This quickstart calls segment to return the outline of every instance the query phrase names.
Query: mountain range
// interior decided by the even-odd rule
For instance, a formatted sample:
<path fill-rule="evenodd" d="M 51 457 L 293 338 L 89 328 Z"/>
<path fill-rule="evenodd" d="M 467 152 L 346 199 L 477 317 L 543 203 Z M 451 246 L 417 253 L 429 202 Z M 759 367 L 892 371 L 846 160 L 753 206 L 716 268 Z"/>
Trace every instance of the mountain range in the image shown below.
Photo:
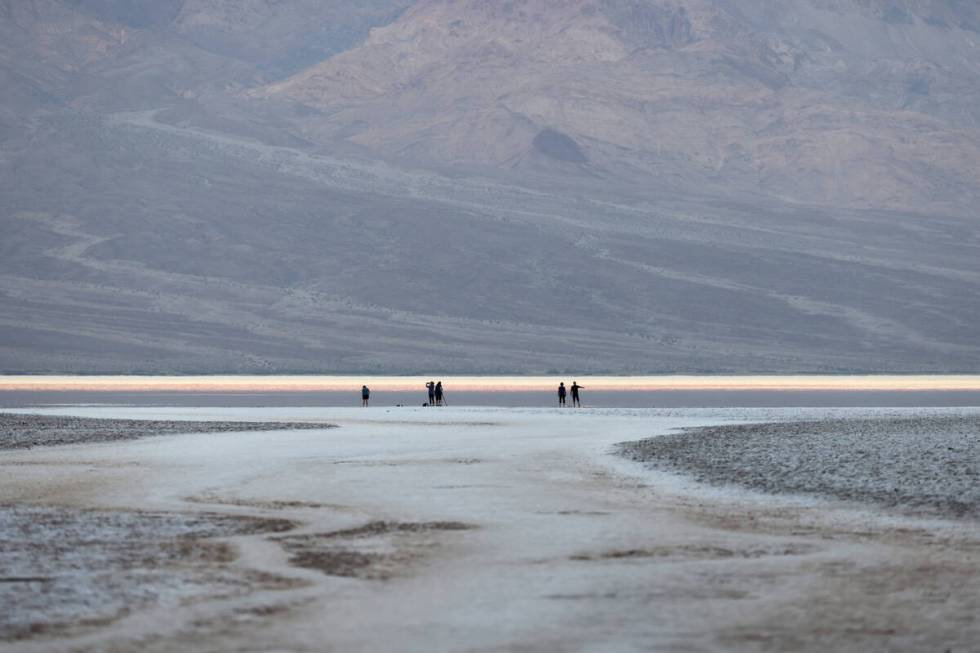
<path fill-rule="evenodd" d="M 957 0 L 366 0 L 0 0 L 0 372 L 615 372 L 975 371 L 980 365 L 980 263 L 980 7 Z"/>

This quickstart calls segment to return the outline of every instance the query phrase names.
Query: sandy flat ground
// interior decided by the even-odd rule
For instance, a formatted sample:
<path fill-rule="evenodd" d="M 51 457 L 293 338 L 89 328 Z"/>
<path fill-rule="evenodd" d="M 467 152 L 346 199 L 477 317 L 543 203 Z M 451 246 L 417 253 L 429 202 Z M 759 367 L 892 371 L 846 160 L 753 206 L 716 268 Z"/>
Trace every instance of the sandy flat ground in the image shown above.
<path fill-rule="evenodd" d="M 298 408 L 244 409 L 90 407 L 51 409 L 45 413 L 136 419 L 322 421 L 340 425 L 337 429 L 193 434 L 2 452 L 0 595 L 9 608 L 2 651 L 155 650 L 259 651 L 588 651 L 977 650 L 980 639 L 980 527 L 974 520 L 927 520 L 864 505 L 706 488 L 613 456 L 613 445 L 689 427 L 728 423 L 852 416 L 910 415 L 920 411 L 667 410 L 373 409 Z"/>

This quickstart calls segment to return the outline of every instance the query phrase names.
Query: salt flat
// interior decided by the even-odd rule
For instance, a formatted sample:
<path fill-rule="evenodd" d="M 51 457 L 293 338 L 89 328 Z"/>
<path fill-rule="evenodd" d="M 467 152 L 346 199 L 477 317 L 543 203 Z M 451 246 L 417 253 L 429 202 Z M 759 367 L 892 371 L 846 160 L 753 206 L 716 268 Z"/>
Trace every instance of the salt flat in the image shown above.
<path fill-rule="evenodd" d="M 340 428 L 257 432 L 212 432 L 4 452 L 2 459 L 0 553 L 0 584 L 8 608 L 67 579 L 76 581 L 77 601 L 52 592 L 46 624 L 43 604 L 23 618 L 35 620 L 33 629 L 6 632 L 0 651 L 116 650 L 467 651 L 642 650 L 968 650 L 979 640 L 980 528 L 974 520 L 925 520 L 867 505 L 709 488 L 613 456 L 614 445 L 689 427 L 747 422 L 854 417 L 975 414 L 977 409 L 785 409 L 583 410 L 467 408 L 209 408 L 68 407 L 30 412 L 150 420 L 327 422 Z"/>

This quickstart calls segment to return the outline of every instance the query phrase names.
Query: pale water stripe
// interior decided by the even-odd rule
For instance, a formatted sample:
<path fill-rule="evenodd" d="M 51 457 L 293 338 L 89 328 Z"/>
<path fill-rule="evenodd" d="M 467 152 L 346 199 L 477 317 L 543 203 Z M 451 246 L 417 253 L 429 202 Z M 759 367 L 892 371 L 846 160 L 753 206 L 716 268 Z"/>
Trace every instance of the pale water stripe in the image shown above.
<path fill-rule="evenodd" d="M 713 376 L 677 375 L 653 376 L 575 376 L 567 373 L 545 376 L 408 376 L 224 375 L 202 376 L 122 376 L 16 375 L 0 376 L 0 391 L 114 391 L 137 392 L 148 391 L 225 392 L 328 392 L 357 390 L 364 383 L 379 391 L 416 391 L 429 380 L 438 380 L 457 391 L 502 392 L 551 390 L 562 380 L 568 385 L 575 381 L 592 391 L 658 391 L 681 390 L 743 391 L 748 390 L 784 391 L 795 390 L 824 391 L 980 391 L 980 375 L 769 375 Z"/>

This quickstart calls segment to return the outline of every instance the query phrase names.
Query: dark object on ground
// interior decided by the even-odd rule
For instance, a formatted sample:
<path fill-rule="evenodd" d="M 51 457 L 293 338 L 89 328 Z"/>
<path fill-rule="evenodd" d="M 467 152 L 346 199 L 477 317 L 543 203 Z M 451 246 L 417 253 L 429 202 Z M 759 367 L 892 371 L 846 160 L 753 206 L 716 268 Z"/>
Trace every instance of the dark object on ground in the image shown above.
<path fill-rule="evenodd" d="M 850 500 L 874 502 L 886 506 L 959 517 L 980 517 L 980 416 L 927 416 L 892 419 L 836 419 L 815 421 L 721 426 L 688 430 L 684 432 L 619 445 L 620 454 L 663 470 L 692 474 L 698 481 L 719 485 L 732 484 L 772 493 L 805 493 Z"/>
<path fill-rule="evenodd" d="M 0 413 L 0 449 L 23 449 L 38 446 L 51 446 L 69 444 L 131 440 L 146 436 L 214 432 L 259 431 L 335 428 L 332 424 L 303 422 L 242 422 L 208 421 L 155 420 L 109 419 L 61 416 Z"/>

